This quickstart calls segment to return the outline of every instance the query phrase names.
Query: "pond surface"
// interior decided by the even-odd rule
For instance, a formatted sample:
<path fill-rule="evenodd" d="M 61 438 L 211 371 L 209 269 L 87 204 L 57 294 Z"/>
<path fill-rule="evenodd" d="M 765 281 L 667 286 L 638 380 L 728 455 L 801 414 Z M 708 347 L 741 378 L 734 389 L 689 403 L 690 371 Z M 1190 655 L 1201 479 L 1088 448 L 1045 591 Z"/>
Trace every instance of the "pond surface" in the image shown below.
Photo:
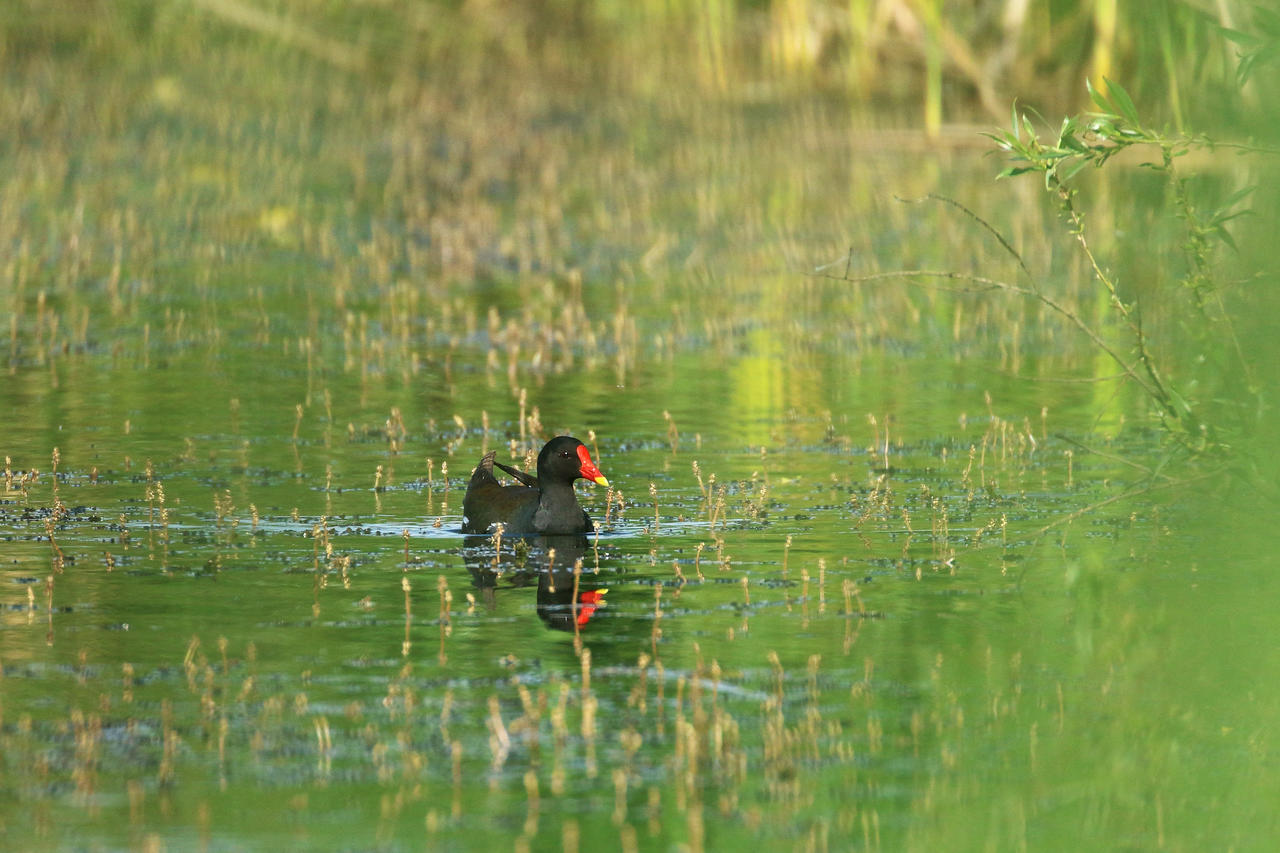
<path fill-rule="evenodd" d="M 10 849 L 734 849 L 1263 849 L 1278 836 L 1274 723 L 1280 716 L 1271 517 L 1225 472 L 1178 472 L 1148 403 L 1084 337 L 1031 301 L 867 274 L 927 268 L 1015 280 L 1018 265 L 975 220 L 927 194 L 956 198 L 1005 236 L 1053 293 L 1107 330 L 1107 306 L 1039 186 L 991 180 L 1000 163 L 967 131 L 926 143 L 831 99 L 704 100 L 678 89 L 649 97 L 395 88 L 375 98 L 372 83 L 303 65 L 257 88 L 262 58 L 229 51 L 220 63 L 162 75 L 144 62 L 103 79 L 72 63 L 23 72 L 27 136 L 5 149 L 5 303 L 13 309 L 3 387 L 5 479 L 0 508 L 0 845 Z M 518 465 L 560 431 L 583 438 L 613 488 L 578 486 L 599 535 L 554 543 L 460 535 L 465 480 L 487 448 Z M 1125 248 L 1133 229 L 1155 248 L 1176 240 L 1148 176 L 1136 169 L 1096 183 L 1101 247 L 1139 291 L 1167 273 L 1169 252 Z M 1176 328 L 1174 307 L 1151 311 L 1151 329 Z M 1244 342 L 1275 350 L 1244 320 Z M 1173 334 L 1155 341 L 1177 363 Z"/>

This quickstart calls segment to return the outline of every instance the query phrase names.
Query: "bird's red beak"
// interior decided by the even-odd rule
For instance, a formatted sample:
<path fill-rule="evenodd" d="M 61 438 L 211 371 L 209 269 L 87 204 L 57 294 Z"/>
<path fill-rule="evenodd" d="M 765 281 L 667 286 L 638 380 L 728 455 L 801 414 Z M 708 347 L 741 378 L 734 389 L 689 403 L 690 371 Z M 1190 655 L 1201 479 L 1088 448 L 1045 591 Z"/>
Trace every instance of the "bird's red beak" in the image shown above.
<path fill-rule="evenodd" d="M 606 487 L 610 484 L 592 460 L 588 451 L 585 445 L 580 445 L 577 449 L 578 456 L 582 464 L 580 468 L 579 475 L 584 478 Z"/>
<path fill-rule="evenodd" d="M 579 604 L 577 610 L 577 623 L 579 627 L 585 627 L 598 608 L 605 606 L 604 596 L 607 591 L 606 587 L 592 591 L 582 592 L 579 597 Z"/>

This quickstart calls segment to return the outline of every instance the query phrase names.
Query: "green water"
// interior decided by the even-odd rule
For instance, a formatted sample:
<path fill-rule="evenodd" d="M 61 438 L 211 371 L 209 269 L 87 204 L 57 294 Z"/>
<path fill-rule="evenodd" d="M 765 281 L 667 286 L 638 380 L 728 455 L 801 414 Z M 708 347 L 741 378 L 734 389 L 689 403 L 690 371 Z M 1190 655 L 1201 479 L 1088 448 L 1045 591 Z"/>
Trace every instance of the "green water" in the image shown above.
<path fill-rule="evenodd" d="M 911 202 L 933 192 L 961 201 L 1006 237 L 1053 295 L 1109 334 L 1120 334 L 1075 247 L 1036 183 L 993 182 L 999 164 L 977 140 L 930 143 L 881 130 L 891 120 L 830 96 L 711 97 L 689 90 L 588 93 L 576 76 L 530 83 L 364 76 L 233 40 L 185 43 L 187 65 L 164 64 L 156 44 L 107 75 L 84 56 L 14 65 L 7 118 L 23 131 L 4 145 L 3 298 L 8 316 L 0 452 L 10 458 L 0 508 L 0 842 L 7 849 L 859 849 L 1269 849 L 1279 835 L 1273 728 L 1279 713 L 1269 439 L 1186 325 L 1184 304 L 1154 298 L 1146 319 L 1154 351 L 1234 428 L 1234 458 L 1192 461 L 1173 451 L 1145 399 L 1087 339 L 1034 302 L 898 279 L 841 280 L 884 271 L 931 268 L 1015 280 L 1018 265 L 977 222 L 941 202 Z M 583 561 L 579 591 L 608 590 L 576 632 L 573 611 L 538 609 L 544 551 L 465 540 L 457 532 L 467 475 L 488 447 L 516 460 L 562 430 L 583 437 L 620 498 L 579 486 L 601 535 L 566 548 Z M 1099 247 L 1135 295 L 1179 274 L 1177 221 L 1159 184 L 1138 168 L 1087 181 Z M 1236 290 L 1237 332 L 1265 388 L 1275 368 L 1266 300 Z M 1269 224 L 1258 216 L 1239 233 L 1241 269 L 1266 257 Z M 1212 199 L 1259 175 L 1217 163 L 1196 188 Z"/>

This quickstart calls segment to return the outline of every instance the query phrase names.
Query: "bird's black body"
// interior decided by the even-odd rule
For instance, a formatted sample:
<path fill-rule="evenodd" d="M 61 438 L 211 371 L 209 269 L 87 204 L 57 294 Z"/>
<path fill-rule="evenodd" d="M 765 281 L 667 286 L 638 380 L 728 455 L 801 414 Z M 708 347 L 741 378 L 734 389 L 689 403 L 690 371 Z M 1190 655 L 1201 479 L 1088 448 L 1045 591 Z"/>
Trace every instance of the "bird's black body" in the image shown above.
<path fill-rule="evenodd" d="M 487 533 L 499 522 L 506 534 L 582 534 L 595 530 L 592 521 L 578 503 L 573 484 L 576 479 L 585 478 L 607 486 L 607 481 L 592 461 L 584 445 L 578 439 L 561 435 L 547 443 L 538 455 L 536 477 L 495 462 L 495 452 L 486 453 L 472 474 L 463 503 L 463 533 Z M 502 485 L 492 472 L 495 465 L 518 480 L 520 485 Z"/>

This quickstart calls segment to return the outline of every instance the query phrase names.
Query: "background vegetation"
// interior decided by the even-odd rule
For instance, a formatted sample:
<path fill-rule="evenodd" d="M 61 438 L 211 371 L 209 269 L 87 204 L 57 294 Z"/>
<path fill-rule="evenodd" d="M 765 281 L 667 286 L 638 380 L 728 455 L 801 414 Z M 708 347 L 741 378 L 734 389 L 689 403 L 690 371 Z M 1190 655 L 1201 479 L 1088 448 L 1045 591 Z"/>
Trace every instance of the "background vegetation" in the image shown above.
<path fill-rule="evenodd" d="M 419 74 L 545 79 L 569 84 L 657 93 L 677 80 L 702 92 L 756 100 L 815 89 L 909 110 L 916 123 L 936 132 L 947 122 L 1000 119 L 1015 98 L 1047 115 L 1071 113 L 1088 104 L 1082 80 L 1118 79 L 1155 120 L 1182 131 L 1212 128 L 1267 136 L 1276 131 L 1262 116 L 1276 96 L 1275 74 L 1246 74 L 1272 64 L 1280 25 L 1265 4 L 1182 0 L 1124 3 L 1113 0 L 984 0 L 950 4 L 935 0 L 715 0 L 711 2 L 576 0 L 384 3 L 379 0 L 319 3 L 302 0 L 192 0 L 188 2 L 15 0 L 0 11 L 0 54 L 12 70 L 32 61 L 74 58 L 107 66 L 148 56 L 174 62 L 250 44 L 272 46 L 282 57 L 301 52 L 327 64 L 388 82 Z"/>
<path fill-rule="evenodd" d="M 851 219 L 832 229 L 805 222 L 809 177 L 797 159 L 788 178 L 717 175 L 714 151 L 756 104 L 761 123 L 781 104 L 796 104 L 812 127 L 805 146 L 848 145 L 824 135 L 840 124 L 875 148 L 909 154 L 912 137 L 887 137 L 885 128 L 917 127 L 956 146 L 983 144 L 975 129 L 1016 117 L 1005 147 L 1079 197 L 1056 251 L 1024 244 L 1029 208 L 1012 202 L 1013 218 L 981 212 L 1022 248 L 1026 261 L 1060 262 L 1086 227 L 1092 259 L 1066 277 L 1076 308 L 1098 287 L 1149 312 L 1123 322 L 1132 338 L 1117 351 L 1126 371 L 1130 346 L 1153 369 L 1184 372 L 1156 404 L 1171 414 L 1173 393 L 1235 400 L 1222 383 L 1241 385 L 1254 406 L 1263 387 L 1236 324 L 1258 315 L 1254 280 L 1269 267 L 1230 234 L 1242 227 L 1265 233 L 1274 199 L 1262 177 L 1274 161 L 1280 22 L 1261 5 L 1224 2 L 929 2 L 925 0 L 467 3 L 202 0 L 169 3 L 19 0 L 0 9 L 0 52 L 11 97 L 2 105 L 5 197 L 0 236 L 11 249 L 7 280 L 11 366 L 102 346 L 125 347 L 174 321 L 156 310 L 156 267 L 218 257 L 196 277 L 197 285 L 229 261 L 227 246 L 296 253 L 337 269 L 327 324 L 352 339 L 364 309 L 381 306 L 383 324 L 403 329 L 414 294 L 479 315 L 495 307 L 476 285 L 485 279 L 509 299 L 516 296 L 515 277 L 537 270 L 553 278 L 614 271 L 616 259 L 640 251 L 648 264 L 684 253 L 688 224 L 704 232 L 747 198 L 745 184 L 769 181 L 770 202 L 742 239 L 758 247 L 781 231 L 830 249 L 777 246 L 798 267 L 849 252 Z M 1118 235 L 1117 225 L 1134 217 L 1165 230 L 1179 250 L 1151 257 L 1125 280 L 1108 281 L 1108 263 L 1143 247 Z M 1117 119 L 1130 133 L 1094 134 L 1087 81 L 1117 80 L 1131 110 Z M 673 334 L 661 309 L 638 327 L 674 340 L 701 321 L 676 307 Z M 584 296 L 594 316 L 645 312 L 597 286 Z M 1138 149 L 1115 179 L 1093 184 L 1078 167 L 1109 162 L 1122 147 Z M 672 180 L 689 182 L 688 206 L 650 205 L 655 189 Z M 999 311 L 985 325 L 996 338 L 1022 334 L 1016 309 Z M 694 291 L 710 278 L 727 294 L 739 288 L 722 263 L 687 285 Z M 1009 261 L 979 229 L 985 274 Z M 795 280 L 784 277 L 768 288 L 780 311 Z M 1203 426 L 1225 423 L 1220 412 L 1191 419 L 1189 445 Z M 1153 184 L 1132 172 L 1146 157 L 1163 171 Z M 421 292 L 386 279 L 401 275 L 429 284 Z M 1077 315 L 1110 340 L 1092 309 Z M 274 288 L 260 286 L 254 298 L 265 312 Z M 1038 155 L 1017 141 L 1045 135 Z M 1143 198 L 1144 210 L 1124 208 L 1128 198 Z M 868 305 L 849 303 L 842 308 L 857 317 Z M 953 303 L 931 310 L 943 322 Z"/>

